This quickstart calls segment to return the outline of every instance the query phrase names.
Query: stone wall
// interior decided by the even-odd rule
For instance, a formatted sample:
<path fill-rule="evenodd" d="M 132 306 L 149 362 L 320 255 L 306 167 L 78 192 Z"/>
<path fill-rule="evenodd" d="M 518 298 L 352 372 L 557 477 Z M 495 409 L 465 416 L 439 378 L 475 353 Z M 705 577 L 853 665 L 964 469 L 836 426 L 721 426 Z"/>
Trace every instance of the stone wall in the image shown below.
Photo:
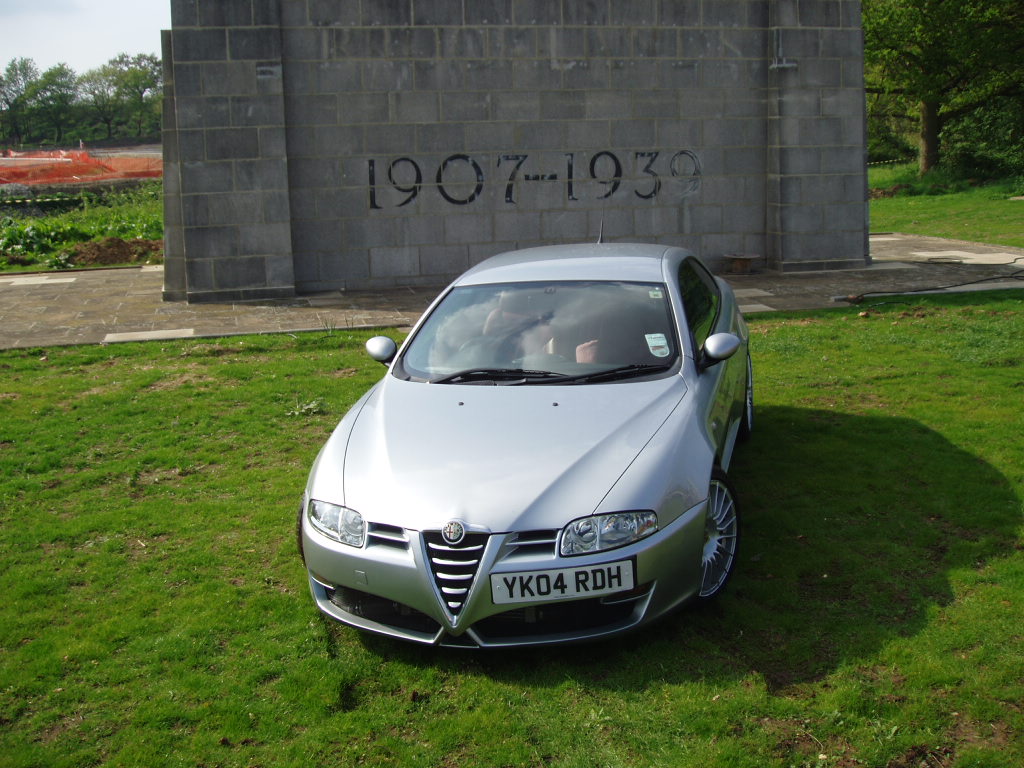
<path fill-rule="evenodd" d="M 716 266 L 730 253 L 761 253 L 773 269 L 792 270 L 862 266 L 866 261 L 865 142 L 860 4 L 851 0 L 173 0 L 172 29 L 164 34 L 165 88 L 166 298 L 196 301 L 274 297 L 329 290 L 441 284 L 473 263 L 507 248 L 594 239 L 653 241 L 690 247 Z"/>

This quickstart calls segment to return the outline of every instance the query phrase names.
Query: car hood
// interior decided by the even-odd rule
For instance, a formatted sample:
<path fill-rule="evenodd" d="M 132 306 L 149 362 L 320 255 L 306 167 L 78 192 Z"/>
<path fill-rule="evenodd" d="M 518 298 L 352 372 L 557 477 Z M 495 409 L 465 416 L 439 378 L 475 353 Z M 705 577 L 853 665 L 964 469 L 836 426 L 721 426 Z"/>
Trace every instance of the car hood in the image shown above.
<path fill-rule="evenodd" d="M 454 517 L 467 522 L 470 528 L 494 532 L 556 528 L 579 516 L 590 515 L 686 394 L 686 387 L 679 375 L 649 381 L 565 386 L 496 386 L 423 384 L 386 376 L 340 424 L 316 462 L 309 492 L 318 499 L 343 503 L 371 521 L 420 530 L 436 528 Z"/>

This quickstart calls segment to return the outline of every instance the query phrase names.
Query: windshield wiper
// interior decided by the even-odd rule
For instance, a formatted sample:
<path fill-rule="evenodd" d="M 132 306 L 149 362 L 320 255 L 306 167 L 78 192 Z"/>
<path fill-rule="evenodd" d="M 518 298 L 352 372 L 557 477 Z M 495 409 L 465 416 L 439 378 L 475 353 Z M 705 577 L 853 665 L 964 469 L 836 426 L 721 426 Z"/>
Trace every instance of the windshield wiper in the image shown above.
<path fill-rule="evenodd" d="M 472 368 L 456 372 L 430 381 L 430 383 L 437 384 L 457 383 L 475 381 L 520 381 L 525 384 L 528 380 L 540 380 L 552 378 L 562 379 L 563 375 L 548 371 L 511 368 Z"/>
<path fill-rule="evenodd" d="M 565 381 L 571 383 L 589 383 L 601 381 L 608 381 L 646 375 L 666 371 L 673 367 L 675 363 L 645 364 L 630 364 L 576 376 L 565 377 Z"/>

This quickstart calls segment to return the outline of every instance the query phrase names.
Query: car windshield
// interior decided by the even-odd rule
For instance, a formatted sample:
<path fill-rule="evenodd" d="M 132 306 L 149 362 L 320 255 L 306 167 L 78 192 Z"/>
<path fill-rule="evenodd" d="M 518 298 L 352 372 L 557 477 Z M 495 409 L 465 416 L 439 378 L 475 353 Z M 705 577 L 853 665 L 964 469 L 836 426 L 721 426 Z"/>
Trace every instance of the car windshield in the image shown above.
<path fill-rule="evenodd" d="M 655 374 L 670 370 L 678 360 L 678 346 L 666 289 L 663 284 L 601 281 L 574 281 L 492 284 L 455 287 L 437 306 L 408 345 L 394 372 L 398 376 L 438 383 L 541 384 L 602 382 Z"/>

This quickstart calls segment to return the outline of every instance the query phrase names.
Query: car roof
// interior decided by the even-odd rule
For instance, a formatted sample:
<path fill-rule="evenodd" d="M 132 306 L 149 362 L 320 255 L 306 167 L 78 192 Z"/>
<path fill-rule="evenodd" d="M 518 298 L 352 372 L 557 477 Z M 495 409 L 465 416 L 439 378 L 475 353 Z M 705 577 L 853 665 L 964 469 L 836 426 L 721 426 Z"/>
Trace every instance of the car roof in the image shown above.
<path fill-rule="evenodd" d="M 467 271 L 456 281 L 455 285 L 470 285 L 515 282 L 586 280 L 611 280 L 645 282 L 663 282 L 664 276 L 663 263 L 671 253 L 681 258 L 689 253 L 683 249 L 653 244 L 621 243 L 591 243 L 583 244 L 543 246 L 506 252 L 489 258 Z"/>

